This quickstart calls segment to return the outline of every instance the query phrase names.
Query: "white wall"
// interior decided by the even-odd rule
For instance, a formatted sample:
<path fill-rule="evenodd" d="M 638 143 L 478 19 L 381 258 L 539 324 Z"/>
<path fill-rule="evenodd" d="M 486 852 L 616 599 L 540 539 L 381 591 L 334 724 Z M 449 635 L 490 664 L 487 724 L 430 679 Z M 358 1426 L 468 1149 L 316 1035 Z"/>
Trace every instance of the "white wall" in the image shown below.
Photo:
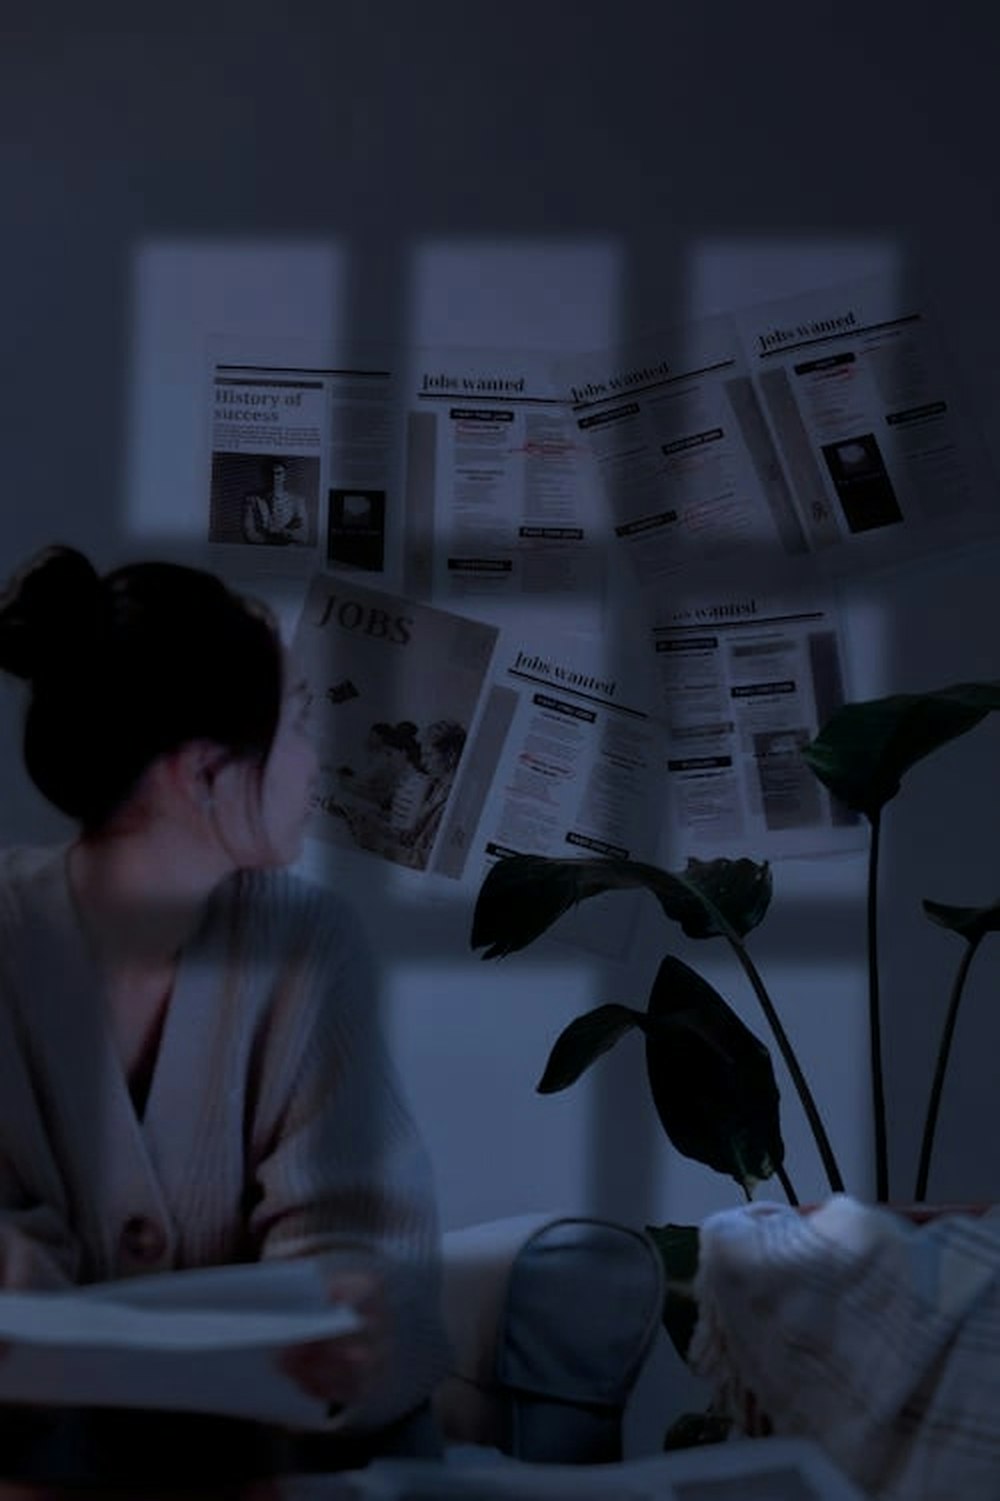
<path fill-rule="evenodd" d="M 127 552 L 173 548 L 171 497 L 201 483 L 199 390 L 206 333 L 323 334 L 586 349 L 607 337 L 880 268 L 930 284 L 975 414 L 997 458 L 1000 376 L 994 352 L 998 310 L 991 11 L 980 3 L 815 6 L 650 0 L 615 9 L 586 0 L 484 7 L 443 0 L 241 4 L 34 8 L 4 42 L 2 61 L 5 340 L 2 574 L 48 540 L 71 540 L 107 566 Z M 541 1100 L 532 1091 L 550 1042 L 567 1019 L 596 999 L 629 999 L 650 977 L 660 930 L 647 909 L 632 963 L 601 968 L 555 942 L 493 968 L 468 955 L 468 912 L 387 893 L 369 876 L 365 910 L 389 962 L 393 1039 L 436 1160 L 447 1224 L 561 1203 L 643 1221 L 693 1218 L 732 1200 L 729 1188 L 664 1149 L 642 1084 L 641 1053 L 630 1038 L 570 1094 Z M 1000 813 L 994 792 L 999 728 L 990 724 L 916 772 L 885 830 L 887 1041 L 895 1192 L 908 1197 L 932 1044 L 955 951 L 914 912 L 922 895 L 977 904 L 995 895 Z M 784 863 L 776 870 L 777 905 L 757 945 L 856 1187 L 867 1190 L 867 1090 L 863 1022 L 863 859 Z M 851 620 L 851 667 L 856 688 L 869 694 L 1000 674 L 994 599 L 1000 552 L 981 548 L 858 588 Z M 1000 1138 L 992 1127 L 997 1023 L 987 954 L 960 1031 L 932 1192 L 941 1197 L 1000 1195 Z M 15 695 L 4 693 L 0 741 L 2 839 L 46 839 L 63 828 L 28 785 L 18 763 Z M 786 1084 L 788 1158 L 807 1197 L 824 1187 Z M 751 999 L 730 992 L 755 1026 Z"/>

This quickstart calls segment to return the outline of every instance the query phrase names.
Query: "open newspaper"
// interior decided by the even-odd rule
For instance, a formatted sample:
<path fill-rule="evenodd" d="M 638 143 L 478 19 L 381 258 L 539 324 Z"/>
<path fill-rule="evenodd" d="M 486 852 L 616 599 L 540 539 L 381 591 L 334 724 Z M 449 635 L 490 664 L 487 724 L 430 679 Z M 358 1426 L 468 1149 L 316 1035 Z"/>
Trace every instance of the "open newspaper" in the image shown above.
<path fill-rule="evenodd" d="M 325 1293 L 333 1267 L 321 1257 L 162 1273 L 42 1294 L 3 1292 L 0 1298 L 0 1402 L 141 1408 L 213 1413 L 306 1429 L 326 1426 L 325 1406 L 301 1390 L 277 1365 L 277 1355 L 288 1346 L 350 1333 L 359 1327 L 359 1316 L 349 1307 L 329 1303 Z"/>
<path fill-rule="evenodd" d="M 451 1457 L 443 1464 L 430 1461 L 380 1460 L 363 1470 L 339 1476 L 287 1478 L 280 1486 L 281 1501 L 652 1501 L 865 1501 L 862 1493 L 839 1472 L 818 1446 L 804 1439 L 769 1438 L 729 1442 L 616 1464 L 579 1465 L 529 1464 L 500 1457 Z"/>
<path fill-rule="evenodd" d="M 615 349 L 564 359 L 558 369 L 579 433 L 590 444 L 610 511 L 616 548 L 628 557 L 644 593 L 658 598 L 690 576 L 738 578 L 752 587 L 802 577 L 848 577 L 997 533 L 1000 517 L 995 482 L 981 437 L 968 415 L 935 323 L 907 286 L 878 276 L 637 337 Z"/>

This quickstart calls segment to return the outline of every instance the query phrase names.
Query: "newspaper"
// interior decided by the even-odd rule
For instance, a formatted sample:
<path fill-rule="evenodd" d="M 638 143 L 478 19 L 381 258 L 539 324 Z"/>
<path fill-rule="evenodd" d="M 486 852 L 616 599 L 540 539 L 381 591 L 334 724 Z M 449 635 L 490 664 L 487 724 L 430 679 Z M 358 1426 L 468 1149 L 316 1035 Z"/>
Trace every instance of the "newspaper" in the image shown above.
<path fill-rule="evenodd" d="M 413 870 L 453 872 L 453 863 L 437 859 L 441 826 L 470 757 L 466 748 L 480 704 L 498 633 L 495 627 L 398 596 L 365 588 L 350 578 L 317 574 L 310 584 L 292 646 L 312 691 L 321 772 L 308 832 L 331 844 L 362 851 Z"/>
<path fill-rule="evenodd" d="M 444 348 L 416 351 L 408 368 L 405 591 L 459 608 L 547 605 L 553 601 L 572 606 L 578 626 L 596 622 L 602 609 L 605 587 L 604 549 L 600 523 L 603 507 L 592 457 L 571 419 L 567 402 L 553 381 L 553 358 L 535 353 Z"/>
<path fill-rule="evenodd" d="M 286 1477 L 279 1485 L 280 1501 L 508 1501 L 664 1501 L 864 1501 L 863 1494 L 836 1468 L 817 1444 L 804 1438 L 771 1438 L 733 1441 L 613 1464 L 536 1464 L 510 1459 L 493 1451 L 472 1457 L 467 1449 L 444 1462 L 409 1460 L 377 1460 L 363 1470 L 327 1477 Z"/>
<path fill-rule="evenodd" d="M 311 1429 L 326 1426 L 326 1405 L 302 1391 L 276 1364 L 277 1354 L 290 1345 L 350 1333 L 360 1325 L 354 1310 L 327 1302 L 326 1287 L 333 1268 L 317 1258 L 155 1274 L 42 1294 L 3 1292 L 0 1297 L 0 1401 L 201 1411 Z"/>
<path fill-rule="evenodd" d="M 479 885 L 494 862 L 516 853 L 568 857 L 606 856 L 649 860 L 654 857 L 663 816 L 664 725 L 649 712 L 649 692 L 635 665 L 624 664 L 606 637 L 592 633 L 547 633 L 538 641 L 509 629 L 502 633 L 468 783 L 442 838 L 442 868 Z M 561 921 L 557 938 L 604 953 L 621 954 L 632 932 L 635 906 L 610 899 L 597 911 L 595 903 Z"/>
<path fill-rule="evenodd" d="M 737 317 L 742 343 L 795 496 L 805 547 L 838 572 L 883 565 L 997 532 L 1000 519 L 996 488 L 981 438 L 968 416 L 935 319 L 903 280 L 880 275 L 748 309 Z"/>
<path fill-rule="evenodd" d="M 390 550 L 400 536 L 402 415 L 393 352 L 352 346 L 329 350 L 300 342 L 257 341 L 252 354 L 236 355 L 234 341 L 216 341 L 212 347 L 211 467 L 207 524 L 208 539 L 223 569 L 307 575 L 320 566 L 380 575 L 391 565 Z"/>
<path fill-rule="evenodd" d="M 650 815 L 658 810 L 660 770 L 656 740 L 663 737 L 642 699 L 605 666 L 604 642 L 598 637 L 569 635 L 548 640 L 538 649 L 504 640 L 508 654 L 493 690 L 493 702 L 504 706 L 509 727 L 494 781 L 494 793 L 480 835 L 485 853 L 492 858 L 511 852 L 566 855 L 583 854 L 643 859 L 650 850 Z"/>
<path fill-rule="evenodd" d="M 860 817 L 833 797 L 806 765 L 800 751 L 845 699 L 845 667 L 835 600 L 810 591 L 780 594 L 746 590 L 738 594 L 696 596 L 662 614 L 650 630 L 667 736 L 664 844 L 672 862 L 688 854 L 703 858 L 744 854 L 762 859 L 846 852 L 864 847 L 868 833 Z"/>
<path fill-rule="evenodd" d="M 799 576 L 842 577 L 998 531 L 1000 508 L 981 439 L 966 416 L 931 316 L 916 306 L 905 288 L 881 276 L 651 334 L 613 350 L 558 362 L 558 381 L 571 400 L 574 421 L 595 455 L 618 546 L 626 550 L 643 590 L 651 596 L 695 569 L 709 577 L 785 583 Z"/>
<path fill-rule="evenodd" d="M 787 485 L 776 456 L 750 451 L 739 418 L 762 429 L 734 322 L 719 316 L 649 336 L 611 350 L 558 362 L 559 382 L 571 401 L 576 427 L 593 452 L 610 517 L 615 545 L 626 553 L 643 590 L 650 596 L 691 568 L 753 553 L 767 557 L 782 546 L 782 519 L 792 507 Z"/>

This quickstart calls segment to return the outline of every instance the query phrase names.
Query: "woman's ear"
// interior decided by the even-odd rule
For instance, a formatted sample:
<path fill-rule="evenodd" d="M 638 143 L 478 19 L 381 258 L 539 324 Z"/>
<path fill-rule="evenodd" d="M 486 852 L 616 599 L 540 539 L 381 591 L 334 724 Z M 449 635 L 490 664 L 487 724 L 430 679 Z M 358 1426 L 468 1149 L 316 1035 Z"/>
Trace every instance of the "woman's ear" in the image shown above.
<path fill-rule="evenodd" d="M 216 743 L 202 741 L 187 743 L 160 759 L 157 765 L 156 799 L 159 815 L 183 826 L 198 839 L 210 838 L 234 865 L 253 865 L 259 857 L 260 832 L 255 826 L 254 770 L 250 762 Z"/>
<path fill-rule="evenodd" d="M 231 758 L 225 749 L 209 741 L 193 741 L 185 744 L 162 758 L 171 791 L 187 805 L 202 811 L 210 811 L 213 805 L 215 782 L 220 772 Z"/>

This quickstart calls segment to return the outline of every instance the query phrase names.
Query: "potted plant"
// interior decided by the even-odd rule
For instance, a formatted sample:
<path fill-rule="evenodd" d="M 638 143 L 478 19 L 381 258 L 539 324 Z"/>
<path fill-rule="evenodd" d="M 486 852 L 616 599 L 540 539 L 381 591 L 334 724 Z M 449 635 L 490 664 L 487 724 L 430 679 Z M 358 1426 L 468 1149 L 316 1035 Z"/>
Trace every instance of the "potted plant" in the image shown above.
<path fill-rule="evenodd" d="M 627 1032 L 638 1029 L 644 1037 L 647 1079 L 660 1123 L 676 1150 L 732 1177 L 749 1200 L 758 1181 L 777 1176 L 790 1203 L 799 1202 L 784 1162 L 778 1093 L 769 1051 L 707 980 L 669 951 L 662 959 L 643 1008 L 606 1003 L 573 1020 L 555 1041 L 537 1089 L 544 1093 L 566 1089 Z M 474 912 L 470 944 L 496 959 L 531 944 L 573 906 L 603 892 L 641 887 L 653 894 L 666 918 L 694 940 L 723 939 L 747 978 L 792 1080 L 833 1192 L 844 1190 L 844 1182 L 823 1121 L 775 1005 L 745 941 L 769 910 L 773 892 L 770 865 L 746 859 L 689 860 L 683 872 L 669 872 L 639 861 L 514 855 L 496 863 L 483 881 Z M 833 796 L 868 820 L 870 827 L 867 891 L 868 1008 L 876 1200 L 887 1204 L 889 1195 L 878 947 L 879 858 L 883 811 L 900 791 L 905 772 L 943 745 L 969 731 L 1000 705 L 1000 682 L 954 685 L 922 694 L 902 694 L 841 706 L 800 754 Z M 974 909 L 924 900 L 925 915 L 965 941 L 945 1016 L 924 1127 L 913 1201 L 925 1201 L 937 1118 L 958 1011 L 971 964 L 985 937 L 1000 928 L 1000 901 Z M 675 1290 L 689 1284 L 698 1258 L 696 1226 L 647 1227 L 664 1259 L 670 1285 L 664 1323 L 683 1354 L 693 1325 L 694 1309 Z"/>

